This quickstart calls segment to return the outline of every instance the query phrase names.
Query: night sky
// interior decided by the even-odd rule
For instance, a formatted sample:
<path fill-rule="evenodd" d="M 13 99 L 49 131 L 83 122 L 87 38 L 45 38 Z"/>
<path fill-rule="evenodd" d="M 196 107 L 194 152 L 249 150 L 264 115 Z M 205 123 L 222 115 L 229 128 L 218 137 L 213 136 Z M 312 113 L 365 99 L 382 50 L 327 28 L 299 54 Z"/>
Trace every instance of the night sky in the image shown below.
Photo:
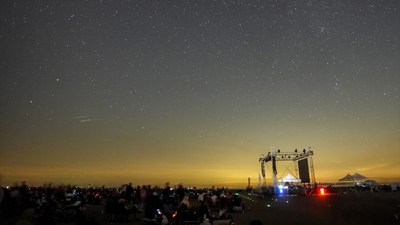
<path fill-rule="evenodd" d="M 311 147 L 315 153 L 313 157 L 317 181 L 336 181 L 347 174 L 356 172 L 382 182 L 400 181 L 400 0 L 326 0 L 205 1 L 143 0 L 37 1 L 0 1 L 0 184 L 6 185 L 23 180 L 32 185 L 40 185 L 46 182 L 101 185 L 117 185 L 125 183 L 161 185 L 166 182 L 203 186 L 247 186 L 247 176 L 252 179 L 253 186 L 257 186 L 260 170 L 259 157 L 274 148 L 289 151 Z M 278 166 L 278 178 L 293 167 L 291 163 Z"/>

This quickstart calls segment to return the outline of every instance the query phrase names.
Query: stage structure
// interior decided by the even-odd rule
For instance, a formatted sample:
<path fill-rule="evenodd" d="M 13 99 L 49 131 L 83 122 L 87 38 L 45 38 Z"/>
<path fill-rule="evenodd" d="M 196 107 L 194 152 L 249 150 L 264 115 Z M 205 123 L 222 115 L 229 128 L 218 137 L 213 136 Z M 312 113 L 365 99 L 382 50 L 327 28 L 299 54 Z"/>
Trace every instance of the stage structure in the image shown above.
<path fill-rule="evenodd" d="M 263 181 L 264 186 L 266 186 L 265 171 L 265 163 L 272 162 L 272 173 L 273 187 L 276 192 L 277 184 L 277 169 L 276 165 L 277 161 L 290 161 L 294 162 L 296 170 L 297 174 L 300 179 L 302 184 L 303 183 L 311 184 L 315 185 L 315 178 L 313 162 L 312 155 L 313 157 L 313 152 L 310 147 L 308 150 L 304 149 L 302 151 L 294 150 L 294 152 L 281 152 L 279 148 L 276 152 L 273 148 L 266 156 L 262 156 L 259 160 L 261 164 L 261 170 Z"/>

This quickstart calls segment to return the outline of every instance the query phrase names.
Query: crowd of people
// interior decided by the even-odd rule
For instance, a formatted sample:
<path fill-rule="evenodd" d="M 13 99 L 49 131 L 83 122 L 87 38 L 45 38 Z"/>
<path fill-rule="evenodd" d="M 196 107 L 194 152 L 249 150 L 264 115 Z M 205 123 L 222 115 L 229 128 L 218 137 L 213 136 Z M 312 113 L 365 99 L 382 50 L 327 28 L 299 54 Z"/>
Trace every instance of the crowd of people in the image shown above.
<path fill-rule="evenodd" d="M 20 218 L 22 214 L 28 211 L 33 211 L 33 216 L 28 220 L 34 224 L 55 224 L 60 221 L 67 222 L 74 222 L 77 224 L 86 224 L 86 219 L 81 209 L 89 204 L 99 204 L 102 197 L 102 188 L 84 188 L 68 185 L 52 186 L 51 184 L 38 187 L 33 187 L 29 186 L 24 182 L 20 185 L 15 185 L 11 187 L 0 187 L 0 215 L 2 219 L 6 218 L 11 221 Z"/>
<path fill-rule="evenodd" d="M 226 224 L 233 223 L 231 212 L 243 211 L 244 207 L 239 196 L 226 188 L 210 188 L 204 189 L 188 188 L 181 185 L 171 187 L 167 182 L 164 187 L 160 187 L 147 185 L 134 187 L 131 183 L 125 184 L 118 188 L 96 187 L 80 187 L 68 185 L 31 187 L 24 182 L 20 185 L 16 185 L 12 187 L 0 188 L 0 216 L 10 218 L 17 218 L 27 210 L 33 210 L 34 214 L 31 224 L 57 224 L 61 221 L 77 224 L 96 224 L 99 218 L 88 218 L 82 209 L 94 206 L 101 209 L 102 220 L 116 221 L 141 220 L 146 224 L 182 224 L 190 221 L 197 224 L 210 224 L 216 221 L 222 221 Z"/>
<path fill-rule="evenodd" d="M 165 187 L 138 186 L 134 189 L 131 184 L 124 185 L 120 192 L 115 192 L 108 198 L 105 204 L 105 214 L 113 216 L 116 219 L 125 219 L 128 215 L 132 214 L 136 217 L 137 214 L 142 212 L 144 220 L 150 223 L 165 224 L 181 224 L 185 221 L 190 221 L 199 223 L 210 222 L 217 220 L 226 220 L 232 222 L 232 217 L 227 213 L 239 210 L 238 206 L 242 207 L 241 200 L 238 196 L 234 194 L 227 189 L 223 188 L 200 189 L 192 188 L 184 188 L 181 184 L 177 187 L 170 187 L 169 183 L 166 183 Z"/>

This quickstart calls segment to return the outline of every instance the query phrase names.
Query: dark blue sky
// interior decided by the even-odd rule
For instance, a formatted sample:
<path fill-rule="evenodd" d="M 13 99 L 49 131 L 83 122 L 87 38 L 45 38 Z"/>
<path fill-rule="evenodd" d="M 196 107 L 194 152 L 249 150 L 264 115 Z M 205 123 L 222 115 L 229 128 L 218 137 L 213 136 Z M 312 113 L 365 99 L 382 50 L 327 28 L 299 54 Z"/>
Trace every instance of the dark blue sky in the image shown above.
<path fill-rule="evenodd" d="M 388 152 L 399 157 L 400 113 L 399 97 L 400 71 L 400 1 L 293 1 L 77 1 L 68 1 L 4 1 L 0 3 L 0 71 L 2 79 L 0 86 L 0 149 L 0 162 L 5 180 L 24 179 L 23 170 L 39 171 L 31 175 L 34 182 L 66 176 L 69 168 L 84 168 L 95 171 L 102 170 L 111 171 L 111 165 L 126 165 L 126 170 L 135 171 L 123 177 L 135 179 L 139 182 L 159 182 L 145 178 L 157 175 L 142 174 L 145 163 L 153 162 L 155 155 L 164 155 L 154 163 L 165 169 L 186 157 L 198 157 L 219 174 L 215 180 L 225 179 L 228 172 L 219 167 L 225 162 L 220 157 L 228 155 L 228 162 L 241 164 L 242 175 L 231 178 L 234 182 L 258 174 L 257 158 L 272 146 L 279 148 L 301 148 L 311 146 L 320 149 L 321 178 L 326 174 L 336 174 L 328 163 L 341 161 L 337 177 L 342 177 L 342 172 L 371 172 L 371 176 L 380 177 L 380 173 L 369 170 L 378 164 L 393 171 L 389 178 L 400 178 L 398 159 L 374 161 L 376 146 L 385 146 Z M 183 182 L 205 183 L 200 179 L 193 182 L 185 172 L 170 179 Z M 47 177 L 41 173 L 49 167 L 58 168 L 61 172 Z M 355 154 L 343 161 L 336 152 L 343 154 L 352 149 Z M 183 164 L 178 167 L 190 171 L 191 164 Z M 117 157 L 111 161 L 105 154 L 116 153 Z M 126 156 L 131 157 L 134 163 L 127 161 Z M 196 170 L 191 173 L 210 173 Z M 80 156 L 78 161 L 71 154 Z M 360 151 L 365 158 L 359 158 Z"/>

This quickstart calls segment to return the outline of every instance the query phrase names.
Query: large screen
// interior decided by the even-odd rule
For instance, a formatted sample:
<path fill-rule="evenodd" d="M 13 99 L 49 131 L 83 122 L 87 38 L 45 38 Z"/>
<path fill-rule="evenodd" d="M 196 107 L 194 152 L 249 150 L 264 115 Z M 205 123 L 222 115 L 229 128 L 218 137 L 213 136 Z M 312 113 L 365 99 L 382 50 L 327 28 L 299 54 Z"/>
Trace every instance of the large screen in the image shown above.
<path fill-rule="evenodd" d="M 298 163 L 299 172 L 300 178 L 302 183 L 310 183 L 309 169 L 308 164 L 308 160 L 307 158 L 305 159 L 299 160 Z"/>

